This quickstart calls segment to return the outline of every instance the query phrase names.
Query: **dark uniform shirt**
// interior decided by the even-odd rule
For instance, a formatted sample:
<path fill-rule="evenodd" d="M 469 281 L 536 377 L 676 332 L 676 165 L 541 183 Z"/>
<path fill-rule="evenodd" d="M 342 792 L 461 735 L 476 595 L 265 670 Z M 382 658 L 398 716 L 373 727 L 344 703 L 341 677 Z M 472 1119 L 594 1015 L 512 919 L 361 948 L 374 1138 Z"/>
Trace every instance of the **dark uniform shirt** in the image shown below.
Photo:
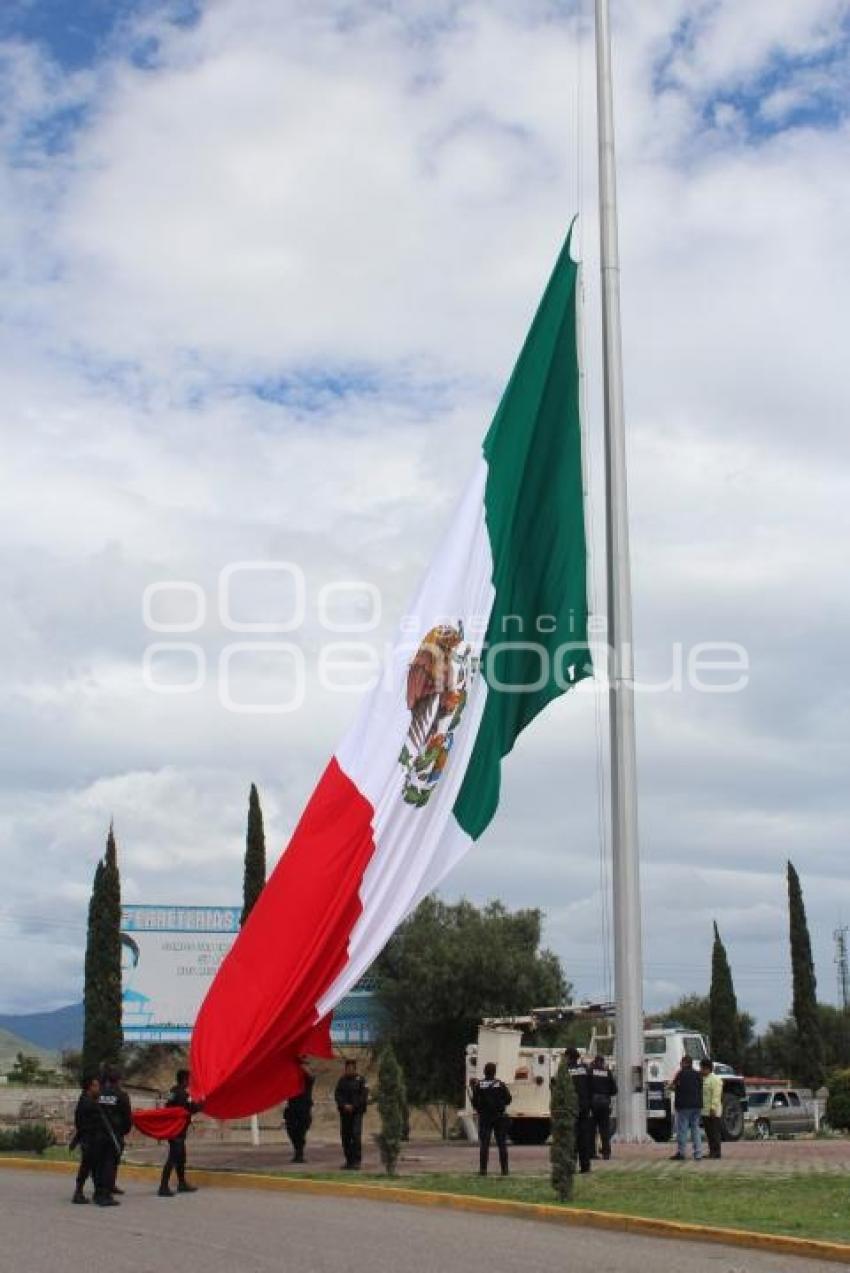
<path fill-rule="evenodd" d="M 187 1088 L 181 1085 L 175 1085 L 171 1090 L 170 1096 L 166 1102 L 166 1108 L 184 1108 L 192 1115 L 198 1112 L 201 1106 L 192 1101 Z M 179 1137 L 173 1139 L 185 1140 L 188 1129 L 188 1124 Z"/>
<path fill-rule="evenodd" d="M 105 1126 L 106 1123 L 119 1145 L 123 1142 L 123 1138 L 129 1133 L 132 1127 L 132 1117 L 130 1101 L 126 1091 L 110 1083 L 105 1083 L 101 1090 L 97 1103 L 102 1115 L 101 1120 L 101 1125 L 106 1135 Z"/>
<path fill-rule="evenodd" d="M 578 1103 L 578 1114 L 586 1114 L 592 1107 L 591 1092 L 591 1076 L 588 1068 L 585 1064 L 580 1063 L 568 1066 Z"/>
<path fill-rule="evenodd" d="M 503 1115 L 507 1107 L 512 1101 L 511 1093 L 504 1082 L 497 1078 L 490 1079 L 486 1078 L 477 1083 L 473 1091 L 472 1100 L 473 1107 L 482 1119 L 492 1122 Z"/>
<path fill-rule="evenodd" d="M 368 1099 L 368 1090 L 364 1078 L 359 1075 L 343 1075 L 338 1081 L 335 1091 L 335 1101 L 340 1112 L 344 1112 L 343 1107 L 347 1105 L 352 1107 L 354 1113 L 362 1113 L 366 1110 Z"/>
<path fill-rule="evenodd" d="M 74 1116 L 75 1133 L 74 1144 L 90 1145 L 103 1129 L 103 1123 L 98 1110 L 98 1100 L 87 1092 L 83 1092 L 80 1096 L 77 1103 Z"/>
<path fill-rule="evenodd" d="M 313 1101 L 312 1093 L 316 1078 L 311 1074 L 304 1073 L 304 1087 L 301 1092 L 287 1100 L 283 1117 L 296 1123 L 310 1123 Z M 344 1100 L 342 1104 L 353 1103 Z"/>
<path fill-rule="evenodd" d="M 674 1079 L 672 1085 L 675 1096 L 675 1109 L 680 1110 L 701 1110 L 702 1104 L 702 1079 L 700 1073 L 695 1069 L 681 1068 Z"/>
<path fill-rule="evenodd" d="M 590 1071 L 591 1097 L 593 1106 L 610 1105 L 611 1099 L 617 1092 L 617 1085 L 611 1070 L 607 1067 L 593 1066 Z"/>

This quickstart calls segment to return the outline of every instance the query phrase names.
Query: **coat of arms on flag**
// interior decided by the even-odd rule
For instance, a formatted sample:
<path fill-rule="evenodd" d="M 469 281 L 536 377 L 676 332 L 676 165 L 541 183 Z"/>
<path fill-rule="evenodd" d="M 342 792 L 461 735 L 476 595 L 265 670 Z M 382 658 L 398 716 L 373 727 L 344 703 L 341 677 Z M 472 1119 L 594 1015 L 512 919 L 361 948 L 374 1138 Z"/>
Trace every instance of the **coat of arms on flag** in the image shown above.
<path fill-rule="evenodd" d="M 468 699 L 468 688 L 478 668 L 478 661 L 464 637 L 463 621 L 458 620 L 456 625 L 443 624 L 432 628 L 423 639 L 408 671 L 407 686 L 407 706 L 411 713 L 409 730 L 398 760 L 405 773 L 403 796 L 404 802 L 422 808 L 428 801 L 447 764 L 454 737 Z"/>

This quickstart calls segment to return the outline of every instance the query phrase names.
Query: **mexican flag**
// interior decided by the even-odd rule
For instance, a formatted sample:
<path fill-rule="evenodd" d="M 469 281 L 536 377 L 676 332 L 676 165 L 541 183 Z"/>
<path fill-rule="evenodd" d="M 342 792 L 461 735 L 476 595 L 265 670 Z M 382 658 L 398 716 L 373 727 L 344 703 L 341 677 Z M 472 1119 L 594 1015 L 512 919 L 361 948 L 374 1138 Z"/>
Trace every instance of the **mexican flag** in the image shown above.
<path fill-rule="evenodd" d="M 159 1108 L 134 1110 L 132 1114 L 133 1126 L 145 1135 L 160 1141 L 180 1138 L 187 1132 L 191 1116 L 189 1110 L 183 1107 L 164 1106 Z"/>
<path fill-rule="evenodd" d="M 194 1030 L 191 1060 L 193 1094 L 215 1118 L 240 1117 L 266 1108 L 300 1089 L 299 1053 L 330 1055 L 329 1023 L 332 1010 L 373 963 L 397 926 L 441 881 L 484 832 L 498 808 L 502 758 L 510 752 L 518 735 L 550 701 L 593 672 L 587 647 L 586 567 L 577 344 L 577 267 L 566 240 L 455 516 L 401 625 L 389 664 L 323 773 L 289 844 L 205 998 Z"/>

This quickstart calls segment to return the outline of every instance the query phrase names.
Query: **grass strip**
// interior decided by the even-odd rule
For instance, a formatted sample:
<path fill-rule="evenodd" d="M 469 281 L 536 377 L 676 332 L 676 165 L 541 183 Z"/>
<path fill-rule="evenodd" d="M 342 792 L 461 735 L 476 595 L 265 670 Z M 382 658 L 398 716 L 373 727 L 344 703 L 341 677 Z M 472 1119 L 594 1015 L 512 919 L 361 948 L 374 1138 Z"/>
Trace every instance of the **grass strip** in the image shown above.
<path fill-rule="evenodd" d="M 728 1173 L 699 1174 L 699 1167 L 661 1174 L 613 1168 L 577 1179 L 573 1202 L 563 1205 L 664 1220 L 842 1242 L 850 1242 L 850 1175 L 840 1172 L 767 1177 Z M 547 1176 L 523 1175 L 481 1178 L 471 1175 L 432 1173 L 390 1179 L 380 1174 L 309 1173 L 306 1178 L 321 1180 L 345 1180 L 462 1195 L 558 1205 Z M 296 1176 L 292 1171 L 270 1171 L 261 1174 Z"/>
<path fill-rule="evenodd" d="M 657 1219 L 846 1243 L 850 1240 L 850 1174 L 844 1171 L 794 1172 L 780 1176 L 763 1176 L 706 1169 L 689 1163 L 655 1172 L 613 1167 L 576 1178 L 575 1195 L 569 1206 Z M 251 1174 L 385 1186 L 559 1206 L 546 1175 L 513 1175 L 507 1178 L 456 1173 L 426 1173 L 389 1178 L 382 1174 L 333 1172 L 296 1172 L 272 1169 L 254 1169 Z M 44 1156 L 68 1161 L 68 1151 L 55 1147 Z"/>

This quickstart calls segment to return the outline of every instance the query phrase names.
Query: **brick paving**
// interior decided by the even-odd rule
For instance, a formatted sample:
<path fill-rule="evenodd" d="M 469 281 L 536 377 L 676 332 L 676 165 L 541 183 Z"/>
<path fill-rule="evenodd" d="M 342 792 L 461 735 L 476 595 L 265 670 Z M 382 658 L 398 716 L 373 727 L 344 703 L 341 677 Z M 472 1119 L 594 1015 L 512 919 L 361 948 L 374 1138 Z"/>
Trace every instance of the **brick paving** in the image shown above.
<path fill-rule="evenodd" d="M 611 1162 L 595 1161 L 593 1170 L 606 1171 L 618 1168 L 669 1176 L 691 1170 L 749 1175 L 850 1174 L 850 1137 L 823 1139 L 801 1137 L 793 1140 L 745 1141 L 724 1145 L 722 1160 L 678 1163 L 669 1161 L 676 1144 L 615 1145 Z M 335 1171 L 341 1166 L 342 1156 L 338 1141 L 324 1133 L 308 1139 L 306 1164 L 302 1167 L 291 1163 L 291 1149 L 277 1130 L 263 1130 L 261 1146 L 235 1141 L 217 1141 L 207 1137 L 190 1137 L 188 1148 L 190 1165 L 242 1172 L 280 1170 L 302 1173 Z M 477 1147 L 466 1142 L 417 1139 L 405 1145 L 398 1171 L 402 1175 L 473 1172 L 477 1167 Z M 512 1172 L 519 1174 L 546 1174 L 548 1170 L 548 1147 L 514 1146 L 510 1150 Z M 166 1149 L 135 1134 L 128 1144 L 127 1161 L 135 1163 L 162 1163 Z M 371 1135 L 364 1136 L 363 1172 L 381 1172 L 378 1150 Z"/>

